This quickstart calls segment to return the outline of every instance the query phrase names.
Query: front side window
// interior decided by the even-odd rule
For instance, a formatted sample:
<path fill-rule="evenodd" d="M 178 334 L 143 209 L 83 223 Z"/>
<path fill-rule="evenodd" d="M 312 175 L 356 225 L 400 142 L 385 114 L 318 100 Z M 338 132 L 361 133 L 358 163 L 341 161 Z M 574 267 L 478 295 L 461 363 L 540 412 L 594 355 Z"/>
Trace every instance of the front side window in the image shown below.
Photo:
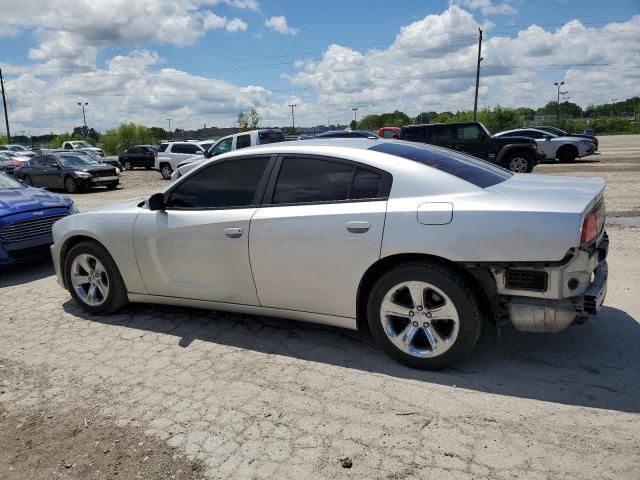
<path fill-rule="evenodd" d="M 249 147 L 251 146 L 251 142 L 250 135 L 246 134 L 244 135 L 239 135 L 236 140 L 236 149 L 240 149 L 244 148 Z"/>
<path fill-rule="evenodd" d="M 209 209 L 239 207 L 247 207 L 255 204 L 254 200 L 259 183 L 269 162 L 269 158 L 263 157 L 245 158 L 214 163 L 184 180 L 170 194 L 167 203 L 167 208 L 192 209 Z"/>
<path fill-rule="evenodd" d="M 483 133 L 477 125 L 466 125 L 457 127 L 457 139 L 461 141 L 478 141 L 483 139 Z"/>
<path fill-rule="evenodd" d="M 196 145 L 192 144 L 174 144 L 172 148 L 172 153 L 190 154 L 195 155 L 199 150 L 199 149 Z"/>
<path fill-rule="evenodd" d="M 228 138 L 220 140 L 212 149 L 211 152 L 213 154 L 222 154 L 231 151 L 232 147 L 233 137 Z"/>

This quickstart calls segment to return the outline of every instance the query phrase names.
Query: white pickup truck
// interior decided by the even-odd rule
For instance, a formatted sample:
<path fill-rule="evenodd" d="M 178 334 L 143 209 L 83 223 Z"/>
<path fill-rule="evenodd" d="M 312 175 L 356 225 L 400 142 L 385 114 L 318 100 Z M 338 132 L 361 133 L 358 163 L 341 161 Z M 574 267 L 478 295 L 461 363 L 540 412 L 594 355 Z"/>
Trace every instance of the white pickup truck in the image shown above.
<path fill-rule="evenodd" d="M 104 151 L 100 148 L 94 147 L 86 141 L 64 141 L 60 149 L 42 149 L 41 151 L 43 155 L 59 150 L 72 150 L 89 151 L 93 152 L 97 154 L 101 157 L 105 157 Z"/>

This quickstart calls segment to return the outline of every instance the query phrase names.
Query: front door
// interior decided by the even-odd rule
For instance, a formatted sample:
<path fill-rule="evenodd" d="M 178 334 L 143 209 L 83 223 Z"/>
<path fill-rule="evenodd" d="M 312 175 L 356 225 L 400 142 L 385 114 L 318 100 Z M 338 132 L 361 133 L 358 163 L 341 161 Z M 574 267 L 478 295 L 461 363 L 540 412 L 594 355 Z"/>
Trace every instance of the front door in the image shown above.
<path fill-rule="evenodd" d="M 372 168 L 333 158 L 290 155 L 282 158 L 277 181 L 267 192 L 264 206 L 260 208 L 251 221 L 250 244 L 251 264 L 261 306 L 355 318 L 358 285 L 367 268 L 379 259 L 388 193 L 391 181 L 389 174 Z"/>
<path fill-rule="evenodd" d="M 489 150 L 487 145 L 488 139 L 484 131 L 476 124 L 470 124 L 466 125 L 460 125 L 455 128 L 455 149 L 465 153 L 483 159 L 488 159 Z"/>
<path fill-rule="evenodd" d="M 248 157 L 231 159 L 214 163 L 182 181 L 166 193 L 166 209 L 162 211 L 143 210 L 138 217 L 134 227 L 134 250 L 148 293 L 155 295 L 250 305 L 259 305 L 249 263 L 249 221 L 256 211 L 267 168 L 271 161 L 269 157 Z"/>

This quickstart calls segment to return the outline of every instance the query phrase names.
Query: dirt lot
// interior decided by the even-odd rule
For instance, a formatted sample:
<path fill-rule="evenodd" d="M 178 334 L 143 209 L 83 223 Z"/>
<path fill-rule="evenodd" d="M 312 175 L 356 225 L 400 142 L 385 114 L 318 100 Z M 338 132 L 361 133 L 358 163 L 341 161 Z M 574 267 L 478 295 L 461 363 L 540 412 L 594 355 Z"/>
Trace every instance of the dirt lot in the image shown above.
<path fill-rule="evenodd" d="M 439 373 L 413 371 L 386 358 L 368 335 L 296 322 L 195 310 L 136 305 L 108 318 L 83 314 L 56 283 L 50 263 L 24 265 L 0 274 L 0 479 L 113 478 L 423 478 L 640 479 L 640 301 L 636 290 L 640 280 L 640 227 L 607 226 L 611 238 L 609 290 L 605 308 L 599 317 L 559 334 L 523 334 L 506 327 L 499 335 L 487 327 L 471 357 L 457 368 Z M 606 176 L 609 216 L 640 217 L 640 136 L 601 137 L 600 154 L 573 165 L 541 165 L 537 172 Z M 166 184 L 155 171 L 124 172 L 122 190 L 73 196 L 82 210 L 157 190 Z"/>

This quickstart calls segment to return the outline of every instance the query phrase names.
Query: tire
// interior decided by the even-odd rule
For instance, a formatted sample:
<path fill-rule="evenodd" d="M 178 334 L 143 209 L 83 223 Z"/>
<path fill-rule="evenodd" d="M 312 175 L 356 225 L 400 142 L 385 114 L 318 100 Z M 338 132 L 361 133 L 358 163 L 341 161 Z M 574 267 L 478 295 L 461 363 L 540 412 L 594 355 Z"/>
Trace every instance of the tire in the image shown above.
<path fill-rule="evenodd" d="M 369 295 L 367 306 L 367 317 L 371 333 L 388 355 L 409 367 L 426 370 L 438 370 L 452 366 L 467 356 L 476 344 L 481 331 L 482 317 L 475 297 L 461 276 L 451 269 L 437 264 L 413 263 L 398 266 L 379 277 Z M 415 305 L 408 284 L 416 292 L 421 291 L 423 296 Z M 401 339 L 407 335 L 412 335 L 408 342 Z M 383 314 L 392 310 L 396 315 Z"/>
<path fill-rule="evenodd" d="M 22 178 L 22 180 L 25 184 L 29 186 L 33 186 L 33 181 L 30 176 L 26 175 Z"/>
<path fill-rule="evenodd" d="M 160 172 L 162 176 L 165 180 L 169 180 L 173 171 L 169 163 L 163 163 L 161 164 L 160 165 Z"/>
<path fill-rule="evenodd" d="M 76 193 L 80 191 L 80 188 L 77 180 L 70 176 L 68 176 L 64 178 L 64 188 L 67 193 Z"/>
<path fill-rule="evenodd" d="M 131 170 L 133 169 L 132 165 L 130 161 L 125 161 L 123 165 L 123 168 L 126 170 Z"/>
<path fill-rule="evenodd" d="M 119 181 L 111 183 L 106 186 L 107 190 L 113 190 L 117 188 L 119 184 Z"/>
<path fill-rule="evenodd" d="M 82 309 L 90 313 L 99 315 L 112 313 L 127 305 L 128 299 L 125 284 L 115 263 L 106 249 L 95 241 L 86 241 L 78 244 L 69 251 L 64 260 L 63 268 L 65 284 L 73 299 Z M 82 283 L 77 279 L 75 287 L 72 277 L 88 281 Z M 91 297 L 89 293 L 93 287 L 94 293 Z"/>
<path fill-rule="evenodd" d="M 577 149 L 573 146 L 569 145 L 565 145 L 559 148 L 557 153 L 557 157 L 559 161 L 565 163 L 569 163 L 574 162 L 577 157 L 578 157 L 578 153 Z"/>
<path fill-rule="evenodd" d="M 505 164 L 506 168 L 511 171 L 515 173 L 531 173 L 534 167 L 534 161 L 530 154 L 522 152 L 516 152 L 508 154 Z"/>

